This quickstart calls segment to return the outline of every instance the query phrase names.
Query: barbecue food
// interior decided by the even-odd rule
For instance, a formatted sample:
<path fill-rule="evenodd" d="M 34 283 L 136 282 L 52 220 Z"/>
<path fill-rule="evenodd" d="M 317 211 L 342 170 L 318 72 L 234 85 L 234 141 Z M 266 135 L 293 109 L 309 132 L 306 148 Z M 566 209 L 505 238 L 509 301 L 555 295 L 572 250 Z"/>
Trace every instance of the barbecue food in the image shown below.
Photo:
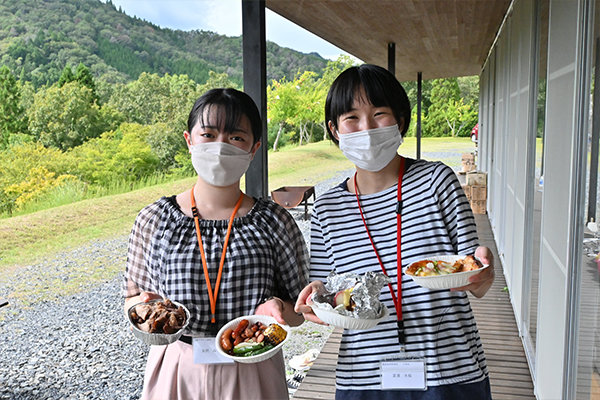
<path fill-rule="evenodd" d="M 353 287 L 336 292 L 337 293 L 322 294 L 315 299 L 317 301 L 329 303 L 334 309 L 338 309 L 342 308 L 349 311 L 353 311 L 356 305 L 356 304 L 352 296 L 352 294 L 354 287 Z"/>
<path fill-rule="evenodd" d="M 274 345 L 277 345 L 285 340 L 287 333 L 282 327 L 277 324 L 271 324 L 265 329 L 264 333 L 265 337 L 268 341 Z"/>
<path fill-rule="evenodd" d="M 319 290 L 313 293 L 310 300 L 312 309 L 329 310 L 341 315 L 359 319 L 376 319 L 381 317 L 384 306 L 379 299 L 382 287 L 389 283 L 390 278 L 380 272 L 369 271 L 362 275 L 354 273 L 341 273 L 331 272 L 328 276 L 323 290 Z M 323 322 L 331 323 L 326 321 L 321 318 Z"/>
<path fill-rule="evenodd" d="M 273 348 L 285 340 L 287 334 L 286 330 L 277 324 L 266 325 L 260 322 L 256 322 L 251 325 L 247 319 L 242 319 L 235 328 L 229 328 L 225 330 L 219 340 L 221 347 L 227 354 L 239 357 L 247 357 L 261 354 Z"/>
<path fill-rule="evenodd" d="M 352 294 L 354 287 L 347 289 L 343 290 L 337 293 L 334 298 L 334 308 L 339 306 L 343 306 L 346 310 L 350 311 L 354 310 L 355 305 L 356 305 L 354 300 Z"/>
<path fill-rule="evenodd" d="M 423 260 L 413 263 L 406 270 L 407 275 L 419 276 L 436 276 L 468 271 L 477 270 L 483 266 L 479 261 L 472 256 L 468 255 L 463 259 L 458 260 L 453 263 L 439 260 L 435 261 L 431 260 Z"/>
<path fill-rule="evenodd" d="M 162 301 L 158 301 L 140 304 L 136 305 L 130 312 L 130 317 L 133 323 L 142 331 L 150 333 L 172 334 L 180 330 L 185 323 L 186 317 L 185 311 L 182 306 L 177 306 L 168 299 Z"/>

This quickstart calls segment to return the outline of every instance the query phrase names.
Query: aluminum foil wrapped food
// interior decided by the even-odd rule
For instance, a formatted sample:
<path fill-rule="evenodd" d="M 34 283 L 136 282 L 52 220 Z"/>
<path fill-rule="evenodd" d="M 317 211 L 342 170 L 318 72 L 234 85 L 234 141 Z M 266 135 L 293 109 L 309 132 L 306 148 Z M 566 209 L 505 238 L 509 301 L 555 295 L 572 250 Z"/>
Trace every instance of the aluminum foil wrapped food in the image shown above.
<path fill-rule="evenodd" d="M 373 272 L 369 271 L 363 275 L 359 275 L 354 273 L 346 273 L 338 274 L 334 272 L 330 273 L 325 284 L 326 292 L 315 294 L 312 299 L 317 307 L 325 309 L 332 309 L 339 313 L 339 314 L 361 319 L 373 319 L 381 317 L 384 306 L 379 299 L 381 289 L 390 282 L 390 278 L 383 273 Z"/>

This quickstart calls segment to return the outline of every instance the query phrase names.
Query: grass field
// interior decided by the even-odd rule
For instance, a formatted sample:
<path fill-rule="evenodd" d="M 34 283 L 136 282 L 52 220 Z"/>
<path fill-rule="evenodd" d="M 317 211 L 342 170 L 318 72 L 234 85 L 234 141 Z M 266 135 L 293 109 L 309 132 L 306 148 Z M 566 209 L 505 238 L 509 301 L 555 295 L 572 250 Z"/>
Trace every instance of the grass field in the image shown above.
<path fill-rule="evenodd" d="M 194 182 L 193 177 L 168 183 L 152 186 L 127 193 L 82 201 L 25 215 L 0 220 L 0 273 L 16 272 L 19 268 L 36 262 L 59 252 L 80 246 L 94 240 L 114 237 L 128 233 L 139 210 L 162 196 L 179 193 L 191 187 Z M 287 147 L 277 152 L 268 154 L 270 190 L 287 185 L 312 185 L 332 177 L 341 171 L 352 169 L 352 164 L 346 160 L 337 147 L 328 141 L 324 141 L 299 147 Z M 429 138 L 422 141 L 422 155 L 427 159 L 444 161 L 450 165 L 460 165 L 460 159 L 455 154 L 474 151 L 474 145 L 466 138 Z M 401 154 L 414 158 L 416 151 L 416 138 L 407 138 L 401 149 Z M 437 156 L 434 158 L 427 158 L 430 153 Z"/>

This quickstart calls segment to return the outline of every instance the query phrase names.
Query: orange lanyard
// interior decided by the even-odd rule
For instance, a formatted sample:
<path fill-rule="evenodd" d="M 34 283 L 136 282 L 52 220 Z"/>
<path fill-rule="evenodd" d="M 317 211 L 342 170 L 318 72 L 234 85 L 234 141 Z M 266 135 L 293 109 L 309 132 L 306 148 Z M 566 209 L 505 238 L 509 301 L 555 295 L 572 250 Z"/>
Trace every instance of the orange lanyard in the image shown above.
<path fill-rule="evenodd" d="M 400 168 L 398 176 L 397 201 L 396 209 L 397 231 L 397 295 L 395 294 L 391 283 L 388 284 L 397 315 L 397 321 L 399 341 L 401 345 L 405 345 L 405 339 L 403 318 L 402 309 L 402 290 L 401 283 L 402 279 L 401 248 L 401 218 L 402 204 L 401 187 L 405 164 L 405 159 L 401 156 L 400 164 Z M 358 195 L 359 191 L 356 179 L 356 173 L 354 174 L 354 181 L 355 193 L 360 214 L 368 236 L 371 242 L 372 246 L 381 268 L 384 274 L 388 275 L 385 267 L 380 257 L 367 225 L 360 203 Z"/>
<path fill-rule="evenodd" d="M 191 191 L 191 208 L 195 223 L 195 227 L 201 256 L 205 279 L 207 286 L 209 297 L 212 318 L 210 322 L 215 323 L 216 303 L 218 293 L 221 280 L 223 267 L 227 248 L 233 221 L 236 214 L 241 205 L 243 198 L 243 193 L 241 193 L 239 198 L 230 217 L 222 251 L 214 292 L 213 292 L 208 271 L 208 269 L 205 252 L 203 246 L 199 222 L 199 215 L 194 196 L 194 186 Z"/>

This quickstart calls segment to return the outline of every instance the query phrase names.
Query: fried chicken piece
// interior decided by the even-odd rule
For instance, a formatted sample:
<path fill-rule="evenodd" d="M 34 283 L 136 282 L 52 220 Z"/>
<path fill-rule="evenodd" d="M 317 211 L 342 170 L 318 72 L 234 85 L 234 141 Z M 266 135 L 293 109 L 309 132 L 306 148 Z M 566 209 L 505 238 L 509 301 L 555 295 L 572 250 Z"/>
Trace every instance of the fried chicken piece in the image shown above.
<path fill-rule="evenodd" d="M 153 307 L 149 304 L 140 304 L 142 305 L 138 305 L 135 307 L 135 311 L 138 317 L 142 319 L 143 321 L 147 320 L 153 311 Z"/>
<path fill-rule="evenodd" d="M 172 302 L 170 299 L 165 299 L 163 303 L 161 304 L 167 309 L 175 309 L 177 308 Z"/>
<path fill-rule="evenodd" d="M 466 258 L 462 260 L 462 267 L 460 271 L 463 272 L 469 271 L 476 270 L 482 267 L 482 264 L 472 256 L 471 255 L 464 257 Z"/>
<path fill-rule="evenodd" d="M 168 319 L 162 328 L 164 332 L 165 333 L 169 334 L 177 332 L 181 327 L 177 318 L 174 312 L 172 312 L 168 314 Z"/>
<path fill-rule="evenodd" d="M 132 311 L 130 317 L 140 330 L 151 333 L 164 333 L 169 334 L 174 333 L 181 329 L 184 324 L 186 317 L 185 311 L 182 306 L 177 306 L 167 299 L 163 301 L 137 305 Z"/>
<path fill-rule="evenodd" d="M 137 325 L 138 329 L 139 329 L 144 332 L 151 332 L 151 321 L 145 321 L 145 322 L 138 324 Z"/>
<path fill-rule="evenodd" d="M 177 309 L 173 314 L 175 315 L 179 324 L 179 325 L 183 325 L 185 321 L 186 317 L 185 311 L 183 307 L 179 306 Z"/>

